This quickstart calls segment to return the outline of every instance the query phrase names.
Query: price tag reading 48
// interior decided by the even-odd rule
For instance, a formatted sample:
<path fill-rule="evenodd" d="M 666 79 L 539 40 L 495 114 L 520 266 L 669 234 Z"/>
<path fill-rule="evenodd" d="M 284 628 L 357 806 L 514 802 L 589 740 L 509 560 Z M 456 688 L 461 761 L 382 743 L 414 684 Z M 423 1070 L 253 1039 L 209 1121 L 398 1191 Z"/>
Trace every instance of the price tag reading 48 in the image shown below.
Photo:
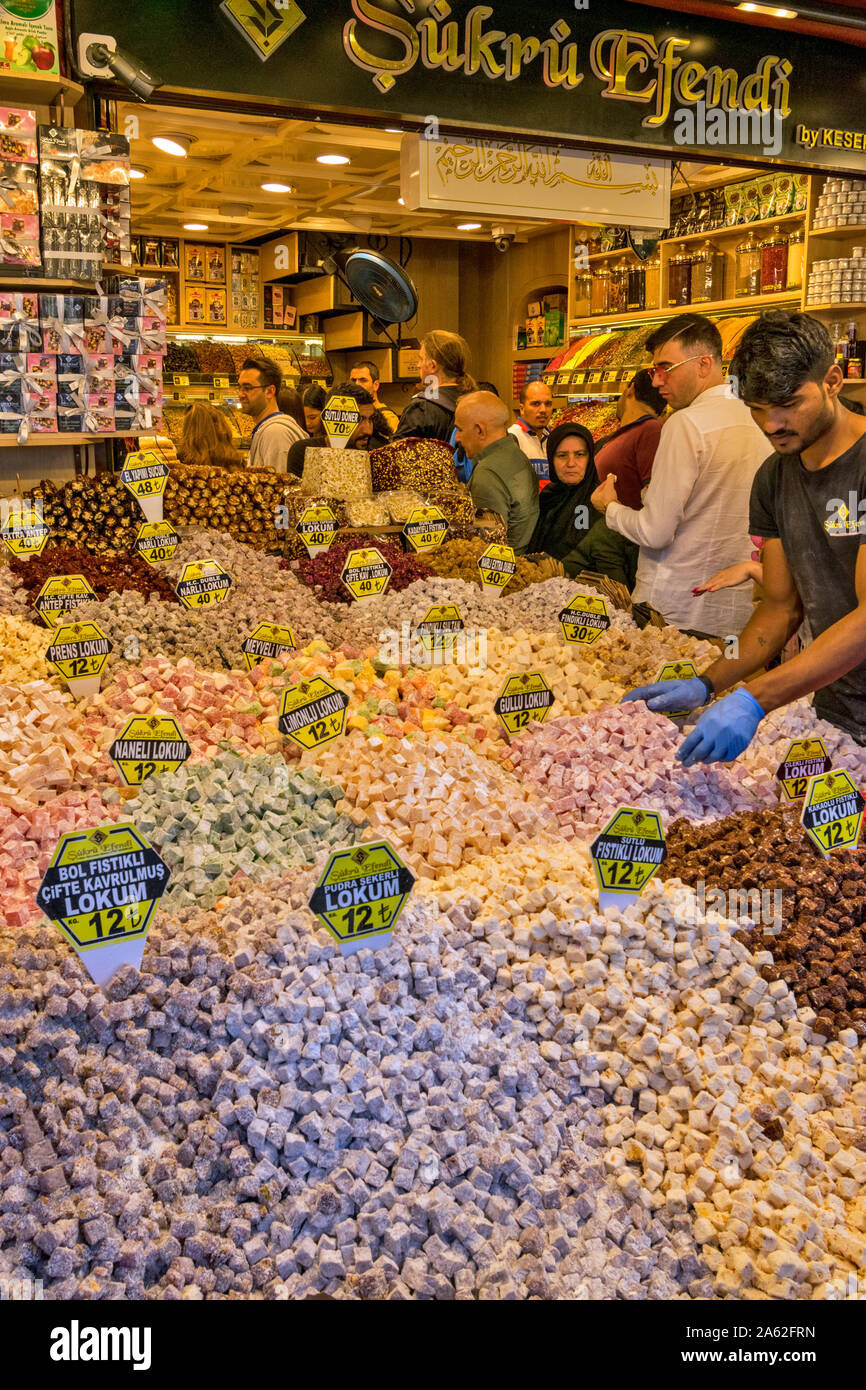
<path fill-rule="evenodd" d="M 639 808 L 623 807 L 618 810 L 591 845 L 591 854 L 600 892 L 600 905 L 602 909 L 613 904 L 622 905 L 624 900 L 637 898 L 663 861 L 667 853 L 662 823 L 657 813 Z"/>
<path fill-rule="evenodd" d="M 278 725 L 280 732 L 302 748 L 308 750 L 317 748 L 341 735 L 345 730 L 346 710 L 350 701 L 345 693 L 320 676 L 285 687 L 282 694 Z"/>
<path fill-rule="evenodd" d="M 480 555 L 477 562 L 483 586 L 501 591 L 508 585 L 516 572 L 515 552 L 512 547 L 502 544 L 491 544 Z"/>
<path fill-rule="evenodd" d="M 800 820 L 809 837 L 825 857 L 835 850 L 854 847 L 858 844 L 866 802 L 847 771 L 832 771 L 809 779 Z"/>
<path fill-rule="evenodd" d="M 415 880 L 413 875 L 386 840 L 333 852 L 310 900 L 310 907 L 338 942 L 342 954 L 347 955 L 366 946 L 377 947 L 387 943 Z"/>

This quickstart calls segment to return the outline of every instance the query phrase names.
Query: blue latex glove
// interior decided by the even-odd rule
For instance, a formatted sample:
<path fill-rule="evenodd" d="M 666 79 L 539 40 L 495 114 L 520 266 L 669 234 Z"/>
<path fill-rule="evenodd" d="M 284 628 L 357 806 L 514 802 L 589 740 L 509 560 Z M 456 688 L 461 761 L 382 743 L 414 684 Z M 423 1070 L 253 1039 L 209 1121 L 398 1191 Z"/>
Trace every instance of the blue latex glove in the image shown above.
<path fill-rule="evenodd" d="M 704 683 L 700 678 L 696 677 L 688 680 L 667 680 L 640 687 L 627 693 L 622 699 L 621 703 L 645 700 L 650 710 L 663 713 L 670 711 L 691 710 L 707 704 L 709 697 Z"/>
<path fill-rule="evenodd" d="M 731 761 L 740 755 L 752 740 L 766 712 L 746 689 L 739 689 L 716 702 L 701 715 L 695 726 L 684 740 L 675 756 L 686 767 L 702 762 Z"/>

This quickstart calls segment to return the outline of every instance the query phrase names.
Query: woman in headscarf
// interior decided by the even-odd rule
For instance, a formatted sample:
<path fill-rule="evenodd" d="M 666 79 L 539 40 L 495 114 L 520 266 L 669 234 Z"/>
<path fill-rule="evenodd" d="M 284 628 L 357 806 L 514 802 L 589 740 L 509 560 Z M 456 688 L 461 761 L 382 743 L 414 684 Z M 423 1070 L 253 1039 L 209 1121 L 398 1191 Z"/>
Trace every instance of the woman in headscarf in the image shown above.
<path fill-rule="evenodd" d="M 545 442 L 551 480 L 539 495 L 539 519 L 528 548 L 531 553 L 544 552 L 563 562 L 589 531 L 600 515 L 590 504 L 590 497 L 598 484 L 594 456 L 594 440 L 589 430 L 577 423 L 565 423 L 552 430 Z"/>

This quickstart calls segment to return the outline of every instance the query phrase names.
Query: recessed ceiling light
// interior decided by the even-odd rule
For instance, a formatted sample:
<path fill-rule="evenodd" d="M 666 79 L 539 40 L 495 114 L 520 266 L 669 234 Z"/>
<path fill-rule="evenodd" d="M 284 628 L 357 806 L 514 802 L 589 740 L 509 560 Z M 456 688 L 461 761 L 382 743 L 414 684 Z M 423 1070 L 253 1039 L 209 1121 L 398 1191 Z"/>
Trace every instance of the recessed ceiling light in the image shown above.
<path fill-rule="evenodd" d="M 766 15 L 782 19 L 793 19 L 798 17 L 798 11 L 759 3 L 742 3 L 737 5 L 738 9 L 745 12 Z"/>
<path fill-rule="evenodd" d="M 194 137 L 174 132 L 166 132 L 166 133 L 152 137 L 152 142 L 157 148 L 166 153 L 178 157 L 186 157 L 194 140 Z"/>
<path fill-rule="evenodd" d="M 457 230 L 464 231 L 475 231 L 480 229 L 482 224 L 475 222 L 469 222 L 471 223 L 458 224 Z"/>
<path fill-rule="evenodd" d="M 183 224 L 185 230 L 200 231 L 208 230 L 208 224 L 199 222 L 191 222 Z"/>
<path fill-rule="evenodd" d="M 344 165 L 351 162 L 348 156 L 337 154 L 324 154 L 317 157 L 317 162 L 327 165 Z"/>
<path fill-rule="evenodd" d="M 292 186 L 290 185 L 278 182 L 266 182 L 261 184 L 261 189 L 268 192 L 288 194 L 293 191 Z"/>
<path fill-rule="evenodd" d="M 398 204 L 401 206 L 405 206 L 405 201 L 402 197 L 398 197 Z"/>
<path fill-rule="evenodd" d="M 137 180 L 142 179 L 146 177 L 146 170 L 132 166 L 129 168 L 129 175 L 130 179 Z"/>

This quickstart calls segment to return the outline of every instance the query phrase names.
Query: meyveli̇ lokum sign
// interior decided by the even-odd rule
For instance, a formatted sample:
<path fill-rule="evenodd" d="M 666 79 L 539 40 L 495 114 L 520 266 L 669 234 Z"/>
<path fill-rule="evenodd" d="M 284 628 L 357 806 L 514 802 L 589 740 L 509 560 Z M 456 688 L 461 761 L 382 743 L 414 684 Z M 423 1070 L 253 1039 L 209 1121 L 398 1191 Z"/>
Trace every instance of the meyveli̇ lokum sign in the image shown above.
<path fill-rule="evenodd" d="M 216 101 L 221 91 L 357 115 L 374 112 L 425 130 L 430 119 L 459 131 L 526 133 L 542 140 L 577 139 L 682 153 L 675 137 L 679 113 L 704 108 L 704 113 L 778 113 L 779 146 L 771 156 L 786 162 L 855 170 L 866 167 L 866 154 L 854 137 L 866 127 L 850 94 L 861 91 L 862 52 L 847 45 L 795 33 L 615 0 L 595 0 L 579 8 L 570 0 L 495 0 L 479 5 L 466 0 L 317 0 L 149 0 L 146 5 L 118 6 L 115 0 L 69 0 L 75 32 L 108 33 L 164 78 L 166 87 L 202 90 L 201 51 L 206 45 L 208 93 Z M 767 157 L 765 135 L 751 146 L 741 127 L 702 119 L 701 130 L 716 132 L 715 152 L 751 160 Z"/>

